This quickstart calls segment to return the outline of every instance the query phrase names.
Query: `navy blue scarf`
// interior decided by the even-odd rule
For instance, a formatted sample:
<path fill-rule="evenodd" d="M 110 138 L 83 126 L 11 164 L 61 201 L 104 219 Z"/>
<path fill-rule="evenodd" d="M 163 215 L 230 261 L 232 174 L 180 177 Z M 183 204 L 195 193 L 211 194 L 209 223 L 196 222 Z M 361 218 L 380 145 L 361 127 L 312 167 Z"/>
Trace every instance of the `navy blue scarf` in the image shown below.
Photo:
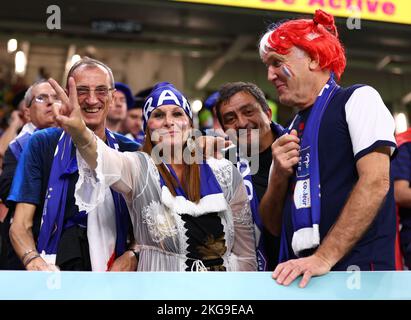
<path fill-rule="evenodd" d="M 220 185 L 216 179 L 212 170 L 208 164 L 206 162 L 199 164 L 200 172 L 200 194 L 201 198 L 202 198 L 208 195 L 215 194 L 222 194 L 223 192 Z M 181 196 L 188 200 L 187 196 L 183 189 L 177 176 L 171 165 L 167 164 L 166 165 L 171 174 L 174 178 L 178 184 L 177 188 L 175 189 L 176 193 L 176 196 Z M 160 174 L 160 183 L 161 187 L 166 186 L 165 182 L 162 176 Z"/>
<path fill-rule="evenodd" d="M 64 225 L 64 220 L 67 196 L 67 192 L 71 175 L 78 171 L 76 155 L 72 151 L 73 142 L 69 135 L 63 132 L 60 138 L 56 148 L 45 199 L 41 226 L 37 246 L 39 252 L 45 251 L 47 255 L 55 255 L 57 250 L 62 231 L 76 224 L 86 226 L 87 222 L 87 216 L 85 211 L 80 212 Z M 125 251 L 129 222 L 128 210 L 125 202 L 122 196 L 115 191 L 111 190 L 115 207 L 117 236 L 115 252 L 117 257 L 121 255 Z M 118 150 L 119 146 L 115 137 L 107 128 L 105 132 L 107 137 L 108 145 L 112 148 Z"/>
<path fill-rule="evenodd" d="M 239 154 L 237 154 L 237 168 L 240 172 L 244 180 L 244 182 L 250 202 L 250 206 L 254 223 L 260 232 L 260 235 L 263 231 L 263 224 L 260 216 L 259 209 L 259 203 L 258 199 L 252 180 L 252 176 L 250 173 L 250 169 L 248 161 L 243 158 L 241 160 Z M 267 255 L 265 251 L 265 247 L 263 237 L 260 236 L 257 240 L 256 253 L 257 253 L 258 271 L 268 271 L 267 267 Z M 272 122 L 270 126 L 273 133 L 278 137 L 282 135 L 285 129 L 280 125 Z"/>
<path fill-rule="evenodd" d="M 306 123 L 300 145 L 300 160 L 297 166 L 296 173 L 296 183 L 293 196 L 292 213 L 292 222 L 294 231 L 292 241 L 292 248 L 296 256 L 299 256 L 304 250 L 313 249 L 319 245 L 320 241 L 319 227 L 321 215 L 321 191 L 318 152 L 318 137 L 322 117 L 329 103 L 339 87 L 334 80 L 333 74 L 316 100 Z M 283 229 L 281 242 L 280 261 L 285 261 L 289 259 L 286 236 Z"/>

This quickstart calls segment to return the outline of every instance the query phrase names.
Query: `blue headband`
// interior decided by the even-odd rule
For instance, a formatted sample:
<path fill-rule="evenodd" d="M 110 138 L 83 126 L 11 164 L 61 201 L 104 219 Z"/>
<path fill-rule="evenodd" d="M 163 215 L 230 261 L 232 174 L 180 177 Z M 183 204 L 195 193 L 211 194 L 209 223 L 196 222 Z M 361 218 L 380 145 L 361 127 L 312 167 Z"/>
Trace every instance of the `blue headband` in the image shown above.
<path fill-rule="evenodd" d="M 192 113 L 191 108 L 187 100 L 183 94 L 174 87 L 171 83 L 167 82 L 162 82 L 155 85 L 150 93 L 147 97 L 144 104 L 143 111 L 143 128 L 145 132 L 148 119 L 149 119 L 152 112 L 157 108 L 163 105 L 175 105 L 181 107 L 190 119 L 192 119 Z"/>

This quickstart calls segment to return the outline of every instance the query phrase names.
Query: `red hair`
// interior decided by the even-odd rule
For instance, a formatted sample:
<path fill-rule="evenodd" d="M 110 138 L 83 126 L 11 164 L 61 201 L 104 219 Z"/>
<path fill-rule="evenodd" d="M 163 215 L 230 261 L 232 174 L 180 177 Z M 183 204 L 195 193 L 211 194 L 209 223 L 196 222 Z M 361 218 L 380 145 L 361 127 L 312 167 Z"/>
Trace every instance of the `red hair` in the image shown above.
<path fill-rule="evenodd" d="M 313 20 L 301 19 L 288 21 L 269 31 L 264 35 L 260 42 L 260 56 L 271 50 L 283 55 L 289 53 L 290 49 L 294 46 L 298 47 L 303 50 L 313 59 L 318 60 L 321 69 L 328 69 L 334 73 L 339 80 L 344 71 L 346 64 L 345 52 L 343 46 L 339 40 L 338 35 L 333 16 L 321 10 L 316 10 Z"/>

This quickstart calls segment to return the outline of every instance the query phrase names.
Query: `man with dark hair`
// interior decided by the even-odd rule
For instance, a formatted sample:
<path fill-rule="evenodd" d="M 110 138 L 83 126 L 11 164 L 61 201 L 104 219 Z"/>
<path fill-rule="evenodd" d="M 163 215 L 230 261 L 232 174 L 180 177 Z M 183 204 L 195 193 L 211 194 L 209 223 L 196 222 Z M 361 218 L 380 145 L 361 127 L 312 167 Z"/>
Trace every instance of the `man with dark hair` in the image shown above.
<path fill-rule="evenodd" d="M 55 120 L 52 111 L 52 107 L 54 103 L 59 104 L 62 102 L 57 98 L 56 92 L 46 80 L 39 80 L 29 87 L 25 93 L 23 100 L 29 114 L 31 121 L 25 124 L 19 134 L 9 145 L 5 155 L 0 178 L 0 198 L 5 205 L 8 197 L 18 161 L 32 134 L 37 130 L 55 126 Z M 2 248 L 1 252 L 3 264 L 2 268 L 7 269 L 22 269 L 21 263 L 15 254 L 11 246 L 9 236 L 10 221 L 14 211 L 14 206 L 11 206 L 7 215 L 2 225 Z"/>
<path fill-rule="evenodd" d="M 259 202 L 264 194 L 268 184 L 269 171 L 272 160 L 271 147 L 276 138 L 282 134 L 282 127 L 276 124 L 271 121 L 271 109 L 269 108 L 263 93 L 254 83 L 235 82 L 223 85 L 219 91 L 219 97 L 215 106 L 217 117 L 222 127 L 225 131 L 229 129 L 234 130 L 237 134 L 239 151 L 237 155 L 237 167 L 242 173 L 249 197 L 252 210 L 256 233 L 258 262 L 260 271 L 273 270 L 278 263 L 279 245 L 279 237 L 271 235 L 263 225 L 258 209 Z M 250 167 L 258 167 L 257 171 L 250 174 Z M 258 136 L 253 136 L 252 129 L 258 129 Z M 251 147 L 254 142 L 258 142 L 257 148 Z M 255 154 L 246 154 L 253 153 L 256 150 Z"/>
<path fill-rule="evenodd" d="M 129 228 L 129 215 L 123 198 L 117 193 L 108 188 L 100 195 L 105 198 L 101 205 L 86 211 L 78 211 L 75 195 L 75 188 L 78 177 L 78 170 L 76 156 L 76 147 L 69 136 L 59 128 L 51 128 L 34 133 L 27 145 L 19 162 L 8 201 L 16 203 L 16 210 L 10 229 L 10 237 L 12 245 L 27 270 L 53 270 L 55 265 L 64 270 L 84 270 L 103 271 L 136 270 L 137 263 L 134 253 L 127 250 L 127 239 Z M 78 100 L 85 123 L 92 131 L 112 148 L 122 151 L 136 151 L 139 145 L 122 136 L 111 132 L 105 127 L 108 108 L 113 102 L 114 79 L 110 68 L 101 62 L 90 58 L 84 58 L 73 65 L 68 74 L 67 83 L 75 81 Z M 68 101 L 62 101 L 63 109 L 67 106 Z M 56 88 L 55 80 L 49 80 Z"/>

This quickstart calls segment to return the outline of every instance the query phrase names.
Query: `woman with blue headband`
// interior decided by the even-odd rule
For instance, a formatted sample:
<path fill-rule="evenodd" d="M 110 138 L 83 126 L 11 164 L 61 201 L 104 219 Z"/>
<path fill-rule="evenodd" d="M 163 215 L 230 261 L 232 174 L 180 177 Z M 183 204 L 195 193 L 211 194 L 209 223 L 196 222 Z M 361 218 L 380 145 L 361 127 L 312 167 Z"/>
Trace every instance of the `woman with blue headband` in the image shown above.
<path fill-rule="evenodd" d="M 131 216 L 135 240 L 139 245 L 136 254 L 138 261 L 138 271 L 253 271 L 257 269 L 253 226 L 247 194 L 241 175 L 231 163 L 224 159 L 208 158 L 204 161 L 187 161 L 187 150 L 190 157 L 193 153 L 193 144 L 190 136 L 192 129 L 192 113 L 188 101 L 172 84 L 165 82 L 157 84 L 147 98 L 143 109 L 146 140 L 141 152 L 133 152 L 121 153 L 109 148 L 86 127 L 82 119 L 77 101 L 74 79 L 69 79 L 69 98 L 65 93 L 54 81 L 50 80 L 65 105 L 59 110 L 55 110 L 56 120 L 72 137 L 77 146 L 79 174 L 75 195 L 79 209 L 88 212 L 104 200 L 105 188 L 111 187 L 124 195 Z"/>

